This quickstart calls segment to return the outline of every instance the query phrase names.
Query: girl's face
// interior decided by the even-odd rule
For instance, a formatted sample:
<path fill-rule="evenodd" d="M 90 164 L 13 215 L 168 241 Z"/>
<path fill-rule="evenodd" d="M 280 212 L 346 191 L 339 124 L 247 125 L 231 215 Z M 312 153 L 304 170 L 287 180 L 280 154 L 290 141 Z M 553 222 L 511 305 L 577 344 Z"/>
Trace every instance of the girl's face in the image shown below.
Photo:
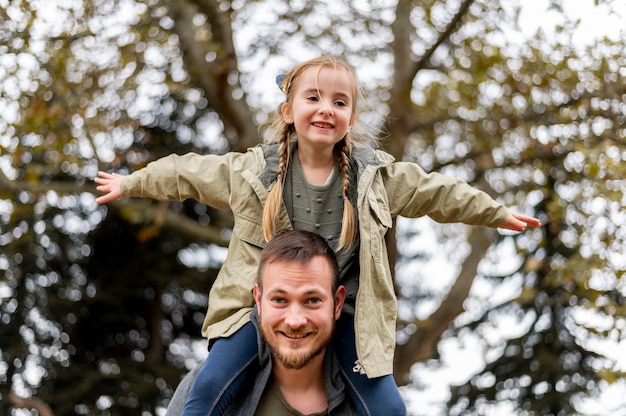
<path fill-rule="evenodd" d="M 294 124 L 295 131 L 300 146 L 320 151 L 332 149 L 336 143 L 343 139 L 354 123 L 354 99 L 353 94 L 354 86 L 352 76 L 346 69 L 339 67 L 310 67 L 303 71 L 297 78 L 292 93 L 292 100 L 282 107 L 282 114 L 286 124 Z"/>

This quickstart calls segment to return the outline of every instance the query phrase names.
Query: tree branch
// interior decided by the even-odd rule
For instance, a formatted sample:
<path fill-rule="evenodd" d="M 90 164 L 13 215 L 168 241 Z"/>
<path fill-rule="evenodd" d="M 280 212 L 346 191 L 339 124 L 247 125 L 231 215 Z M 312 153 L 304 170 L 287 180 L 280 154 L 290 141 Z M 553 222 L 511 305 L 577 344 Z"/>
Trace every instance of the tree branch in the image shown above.
<path fill-rule="evenodd" d="M 156 205 L 150 200 L 138 198 L 125 198 L 107 203 L 107 208 L 113 211 L 122 218 L 132 224 L 153 224 L 178 234 L 191 241 L 200 241 L 224 247 L 228 246 L 229 239 L 223 235 L 224 229 L 210 224 L 200 226 L 197 221 L 189 218 L 182 214 L 173 212 L 168 209 L 162 209 L 167 207 L 168 202 L 163 201 L 162 204 Z M 85 192 L 99 194 L 94 185 L 85 185 L 69 181 L 34 182 L 10 180 L 0 169 L 0 191 L 7 190 L 11 192 L 24 191 L 35 193 L 43 193 L 51 191 L 61 194 L 73 194 Z"/>
<path fill-rule="evenodd" d="M 224 127 L 224 133 L 231 144 L 231 150 L 242 151 L 258 143 L 258 133 L 252 112 L 247 104 L 245 95 L 239 81 L 236 55 L 232 32 L 230 10 L 223 11 L 216 0 L 190 0 L 189 2 L 176 0 L 167 2 L 175 23 L 173 29 L 178 36 L 180 46 L 187 71 L 192 79 L 192 83 L 203 90 L 210 107 L 219 115 Z M 194 22 L 194 17 L 199 11 L 209 19 L 207 29 L 210 34 L 209 39 L 198 39 L 197 34 L 199 29 Z M 237 82 L 232 82 L 232 75 L 237 75 Z M 213 55 L 213 59 L 206 58 Z"/>
<path fill-rule="evenodd" d="M 158 205 L 153 204 L 150 200 L 139 199 L 113 201 L 107 204 L 108 208 L 114 211 L 122 218 L 132 224 L 155 224 L 159 227 L 173 232 L 188 240 L 210 243 L 223 247 L 227 247 L 229 241 L 223 234 L 224 229 L 210 225 L 201 225 L 196 221 L 189 218 L 181 214 L 172 212 L 171 210 L 162 210 L 163 204 L 170 204 L 165 201 Z"/>
<path fill-rule="evenodd" d="M 12 404 L 18 409 L 24 409 L 35 410 L 39 416 L 54 416 L 52 410 L 49 405 L 42 400 L 34 397 L 30 398 L 24 398 L 17 396 L 13 391 L 9 391 L 9 399 Z"/>
<path fill-rule="evenodd" d="M 405 344 L 397 345 L 394 360 L 394 374 L 397 385 L 404 385 L 408 383 L 408 375 L 413 364 L 428 358 L 438 343 L 442 335 L 456 317 L 464 311 L 463 304 L 468 296 L 480 262 L 491 245 L 495 236 L 495 230 L 485 227 L 473 227 L 469 240 L 471 247 L 471 251 L 463 263 L 458 277 L 439 307 L 426 321 L 413 321 L 417 327 L 417 331 L 411 335 Z"/>
<path fill-rule="evenodd" d="M 411 82 L 420 70 L 426 68 L 432 56 L 442 43 L 443 43 L 449 38 L 452 33 L 458 29 L 463 18 L 467 13 L 470 7 L 474 2 L 476 0 L 464 0 L 454 17 L 450 21 L 444 31 L 440 33 L 439 37 L 415 64 L 409 74 L 409 78 Z"/>
<path fill-rule="evenodd" d="M 474 0 L 465 0 L 449 23 L 444 31 L 440 33 L 437 39 L 426 51 L 419 60 L 415 61 L 411 58 L 413 54 L 411 44 L 415 30 L 410 22 L 410 15 L 413 8 L 410 2 L 399 1 L 396 7 L 396 19 L 391 26 L 394 39 L 392 46 L 394 57 L 394 82 L 390 90 L 392 99 L 389 103 L 390 113 L 394 115 L 393 119 L 387 120 L 387 126 L 384 130 L 390 133 L 391 140 L 385 143 L 385 149 L 397 159 L 401 159 L 403 155 L 406 139 L 410 133 L 420 127 L 422 121 L 419 114 L 414 110 L 415 106 L 411 98 L 411 94 L 413 82 L 419 70 L 426 68 L 430 59 L 439 46 L 446 41 L 453 32 L 458 29 L 460 23 Z"/>

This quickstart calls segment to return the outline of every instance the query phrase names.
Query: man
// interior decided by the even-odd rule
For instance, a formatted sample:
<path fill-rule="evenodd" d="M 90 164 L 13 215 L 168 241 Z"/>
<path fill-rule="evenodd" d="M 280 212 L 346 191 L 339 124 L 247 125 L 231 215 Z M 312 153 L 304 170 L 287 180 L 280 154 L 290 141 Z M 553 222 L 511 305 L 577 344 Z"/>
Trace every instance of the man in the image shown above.
<path fill-rule="evenodd" d="M 258 372 L 254 384 L 248 387 L 242 400 L 233 400 L 225 415 L 265 416 L 300 415 L 353 415 L 357 414 L 348 398 L 337 361 L 330 347 L 336 321 L 339 317 L 346 294 L 345 288 L 339 285 L 339 271 L 335 254 L 322 237 L 312 233 L 301 231 L 287 231 L 276 236 L 262 251 L 254 293 L 256 307 L 251 319 L 259 334 Z M 172 416 L 180 414 L 194 375 L 190 373 L 181 383 L 166 414 Z"/>

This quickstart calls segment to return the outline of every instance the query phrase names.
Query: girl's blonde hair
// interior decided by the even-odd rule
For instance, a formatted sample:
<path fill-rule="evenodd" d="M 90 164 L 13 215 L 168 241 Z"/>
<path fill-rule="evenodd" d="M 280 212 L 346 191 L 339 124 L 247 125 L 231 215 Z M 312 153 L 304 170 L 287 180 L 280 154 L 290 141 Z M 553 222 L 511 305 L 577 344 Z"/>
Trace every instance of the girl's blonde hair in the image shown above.
<path fill-rule="evenodd" d="M 277 171 L 277 180 L 270 192 L 264 208 L 262 223 L 264 237 L 268 242 L 276 233 L 276 219 L 281 205 L 285 175 L 290 162 L 291 151 L 290 146 L 290 140 L 295 132 L 294 125 L 286 123 L 282 116 L 282 109 L 284 105 L 290 105 L 293 97 L 294 84 L 298 82 L 298 77 L 309 68 L 315 68 L 319 70 L 329 67 L 336 69 L 340 68 L 347 71 L 352 79 L 352 119 L 357 120 L 360 109 L 359 105 L 364 99 L 364 95 L 358 84 L 354 70 L 347 62 L 330 56 L 322 56 L 317 58 L 301 63 L 286 74 L 282 80 L 280 87 L 285 95 L 285 101 L 279 105 L 277 114 L 269 128 L 270 135 L 266 141 L 270 143 L 279 143 L 279 163 Z M 344 203 L 342 226 L 338 249 L 349 248 L 354 244 L 358 231 L 358 224 L 355 211 L 349 199 L 351 164 L 351 157 L 353 145 L 362 143 L 371 138 L 364 135 L 354 135 L 349 131 L 344 138 L 335 145 L 334 152 L 335 159 L 342 175 L 342 192 Z"/>

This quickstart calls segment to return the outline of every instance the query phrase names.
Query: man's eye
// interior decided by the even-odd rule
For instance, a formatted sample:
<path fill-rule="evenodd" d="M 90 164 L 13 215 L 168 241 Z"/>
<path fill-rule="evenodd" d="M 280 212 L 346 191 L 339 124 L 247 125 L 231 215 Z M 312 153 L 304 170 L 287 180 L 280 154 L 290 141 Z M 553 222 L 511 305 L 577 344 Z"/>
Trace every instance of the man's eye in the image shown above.
<path fill-rule="evenodd" d="M 282 298 L 280 298 L 274 297 L 276 298 L 272 298 L 271 301 L 273 303 L 280 304 L 284 304 L 285 302 L 286 301 Z"/>
<path fill-rule="evenodd" d="M 312 298 L 308 300 L 308 303 L 313 304 L 315 305 L 320 303 L 322 302 L 321 299 L 317 298 Z"/>

